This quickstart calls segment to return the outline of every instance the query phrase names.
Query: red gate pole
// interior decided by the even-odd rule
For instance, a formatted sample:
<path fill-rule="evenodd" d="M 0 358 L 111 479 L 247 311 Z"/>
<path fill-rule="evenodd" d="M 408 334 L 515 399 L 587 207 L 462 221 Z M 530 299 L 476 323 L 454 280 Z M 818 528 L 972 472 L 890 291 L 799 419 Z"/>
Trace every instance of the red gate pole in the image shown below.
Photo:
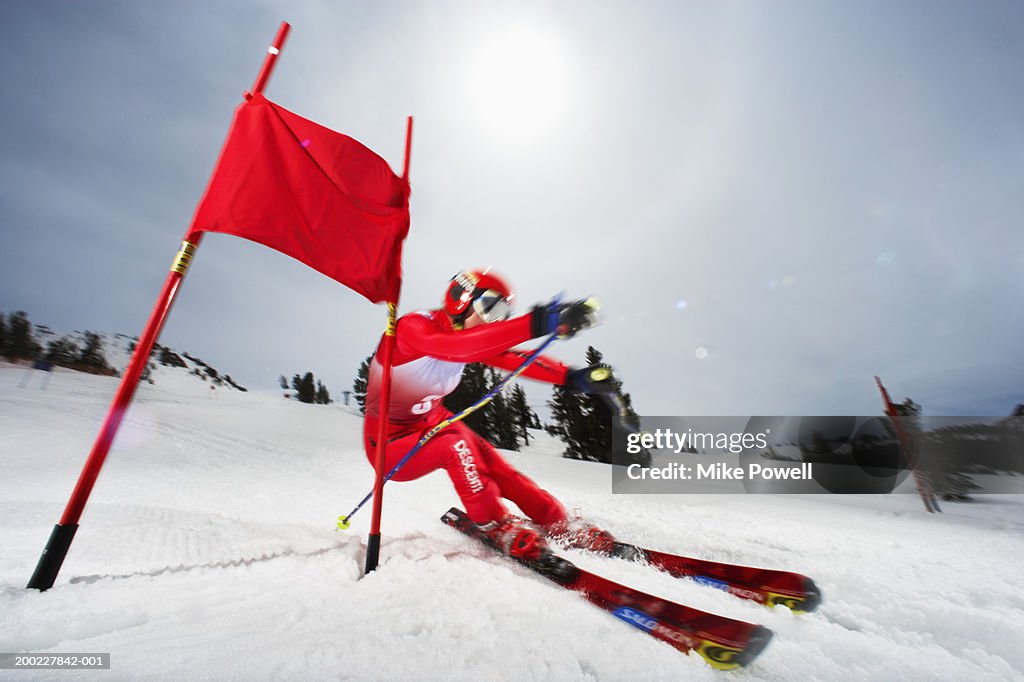
<path fill-rule="evenodd" d="M 370 533 L 368 537 L 365 573 L 373 572 L 378 565 L 381 536 L 382 499 L 385 473 L 386 450 L 388 437 L 389 407 L 392 373 L 392 361 L 396 338 L 397 312 L 398 295 L 393 302 L 387 302 L 388 314 L 388 321 L 383 341 L 381 362 L 383 371 L 381 380 L 380 409 L 375 458 L 375 479 Z M 403 167 L 403 181 L 407 184 L 409 180 L 412 128 L 413 119 L 410 115 L 407 120 L 405 152 Z"/>
<path fill-rule="evenodd" d="M 123 377 L 111 406 L 59 523 L 54 528 L 27 587 L 44 591 L 53 586 L 77 530 L 80 518 L 124 416 L 135 393 L 139 380 L 170 311 L 195 252 L 201 240 L 202 233 L 187 234 L 173 262 L 169 273 Z M 270 47 L 252 91 L 259 94 L 265 87 L 290 28 L 288 23 L 282 22 L 274 42 Z"/>
<path fill-rule="evenodd" d="M 937 511 L 941 512 L 932 488 L 929 474 L 920 470 L 920 463 L 914 452 L 912 439 L 902 424 L 899 412 L 890 397 L 880 378 L 875 376 L 876 383 L 881 393 L 886 413 L 893 425 L 897 440 L 911 469 L 912 476 L 926 511 L 933 513 Z"/>

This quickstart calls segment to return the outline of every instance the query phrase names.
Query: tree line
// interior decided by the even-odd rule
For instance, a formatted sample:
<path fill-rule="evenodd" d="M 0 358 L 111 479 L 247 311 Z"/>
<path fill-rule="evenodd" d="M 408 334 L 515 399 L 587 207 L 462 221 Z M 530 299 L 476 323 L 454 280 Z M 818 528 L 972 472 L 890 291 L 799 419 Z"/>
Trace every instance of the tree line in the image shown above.
<path fill-rule="evenodd" d="M 991 423 L 966 423 L 949 425 L 931 429 L 924 429 L 921 405 L 909 397 L 895 406 L 910 440 L 911 456 L 916 460 L 918 468 L 928 477 L 936 494 L 946 501 L 970 501 L 971 493 L 981 491 L 982 487 L 971 478 L 975 475 L 1024 475 L 1024 405 L 1018 404 L 1009 416 Z"/>
<path fill-rule="evenodd" d="M 25 311 L 15 311 L 6 316 L 0 312 L 0 355 L 11 361 L 23 360 L 49 363 L 54 365 L 91 373 L 117 376 L 118 372 L 108 364 L 102 338 L 99 334 L 89 331 L 84 331 L 81 343 L 68 336 L 52 339 L 43 346 L 35 334 L 37 329 L 50 336 L 52 332 L 46 327 L 33 325 Z"/>
<path fill-rule="evenodd" d="M 281 388 L 285 390 L 292 389 L 296 398 L 302 403 L 327 405 L 333 403 L 332 399 L 328 390 L 321 380 L 316 379 L 312 372 L 307 372 L 303 375 L 294 374 L 290 382 L 283 374 L 277 379 Z"/>
<path fill-rule="evenodd" d="M 0 312 L 0 356 L 13 361 L 29 361 L 101 375 L 118 376 L 119 372 L 108 363 L 103 335 L 90 331 L 82 332 L 80 341 L 67 334 L 42 343 L 40 338 L 57 337 L 49 327 L 32 324 L 27 313 L 22 310 L 5 315 Z M 228 385 L 242 392 L 248 390 L 232 379 L 230 375 L 222 375 L 215 369 L 200 359 L 183 352 L 184 357 L 197 366 L 191 370 L 190 374 L 219 386 Z M 149 358 L 164 366 L 188 369 L 185 360 L 171 349 L 156 343 Z M 139 379 L 153 384 L 152 371 L 155 367 L 154 362 L 148 362 Z M 127 345 L 128 352 L 134 352 L 137 341 L 133 340 Z"/>

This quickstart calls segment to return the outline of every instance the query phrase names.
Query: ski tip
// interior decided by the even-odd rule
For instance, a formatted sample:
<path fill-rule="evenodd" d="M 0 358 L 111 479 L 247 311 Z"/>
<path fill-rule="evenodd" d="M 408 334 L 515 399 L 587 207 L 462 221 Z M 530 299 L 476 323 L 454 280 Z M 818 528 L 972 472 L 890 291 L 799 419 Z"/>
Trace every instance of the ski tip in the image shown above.
<path fill-rule="evenodd" d="M 811 579 L 809 577 L 804 585 L 804 591 L 807 595 L 807 597 L 802 605 L 804 607 L 799 610 L 809 613 L 821 605 L 821 592 Z"/>
<path fill-rule="evenodd" d="M 745 645 L 739 648 L 707 641 L 697 649 L 697 653 L 712 667 L 719 670 L 733 670 L 747 666 L 766 648 L 773 636 L 772 631 L 765 627 L 758 625 L 753 628 Z"/>
<path fill-rule="evenodd" d="M 767 628 L 762 626 L 757 626 L 751 634 L 748 644 L 736 659 L 740 666 L 746 666 L 758 656 L 767 646 L 770 642 L 773 636 L 773 632 Z"/>
<path fill-rule="evenodd" d="M 780 592 L 766 591 L 765 605 L 769 607 L 783 606 L 795 613 L 808 613 L 816 610 L 822 601 L 822 593 L 813 580 L 804 576 L 800 576 L 801 582 L 799 593 L 795 595 L 792 591 Z"/>
<path fill-rule="evenodd" d="M 804 590 L 806 597 L 794 610 L 798 612 L 811 612 L 817 609 L 820 605 L 822 601 L 822 595 L 820 590 L 811 578 L 805 578 Z"/>
<path fill-rule="evenodd" d="M 774 606 L 779 605 L 785 606 L 795 613 L 808 613 L 812 612 L 818 608 L 822 601 L 822 595 L 820 590 L 811 578 L 803 577 L 802 592 L 801 596 L 797 597 L 776 594 L 772 594 L 770 600 L 770 605 Z"/>

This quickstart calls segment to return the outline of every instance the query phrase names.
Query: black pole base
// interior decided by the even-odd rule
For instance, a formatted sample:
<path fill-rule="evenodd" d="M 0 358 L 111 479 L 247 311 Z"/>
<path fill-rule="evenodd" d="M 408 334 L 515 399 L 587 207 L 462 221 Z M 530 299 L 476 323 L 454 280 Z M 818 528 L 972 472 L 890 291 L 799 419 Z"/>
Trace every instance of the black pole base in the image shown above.
<path fill-rule="evenodd" d="M 56 524 L 27 587 L 44 591 L 52 587 L 63 563 L 75 534 L 78 528 L 77 524 L 62 525 Z"/>
<path fill-rule="evenodd" d="M 368 538 L 367 553 L 366 558 L 365 571 L 364 575 L 374 571 L 377 567 L 379 559 L 379 554 L 381 539 L 380 533 L 375 535 L 371 534 Z"/>

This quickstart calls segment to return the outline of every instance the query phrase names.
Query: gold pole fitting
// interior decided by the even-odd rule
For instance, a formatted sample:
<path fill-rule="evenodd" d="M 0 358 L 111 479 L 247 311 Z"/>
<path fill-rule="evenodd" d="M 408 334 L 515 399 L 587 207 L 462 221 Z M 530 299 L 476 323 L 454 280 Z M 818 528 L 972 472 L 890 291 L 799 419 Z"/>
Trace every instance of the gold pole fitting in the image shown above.
<path fill-rule="evenodd" d="M 387 302 L 388 318 L 387 326 L 385 332 L 385 336 L 395 336 L 397 323 L 397 305 L 393 302 Z"/>
<path fill-rule="evenodd" d="M 183 241 L 180 249 L 176 255 L 171 267 L 171 271 L 184 276 L 187 272 L 189 268 L 196 249 L 196 245 L 188 241 Z"/>

